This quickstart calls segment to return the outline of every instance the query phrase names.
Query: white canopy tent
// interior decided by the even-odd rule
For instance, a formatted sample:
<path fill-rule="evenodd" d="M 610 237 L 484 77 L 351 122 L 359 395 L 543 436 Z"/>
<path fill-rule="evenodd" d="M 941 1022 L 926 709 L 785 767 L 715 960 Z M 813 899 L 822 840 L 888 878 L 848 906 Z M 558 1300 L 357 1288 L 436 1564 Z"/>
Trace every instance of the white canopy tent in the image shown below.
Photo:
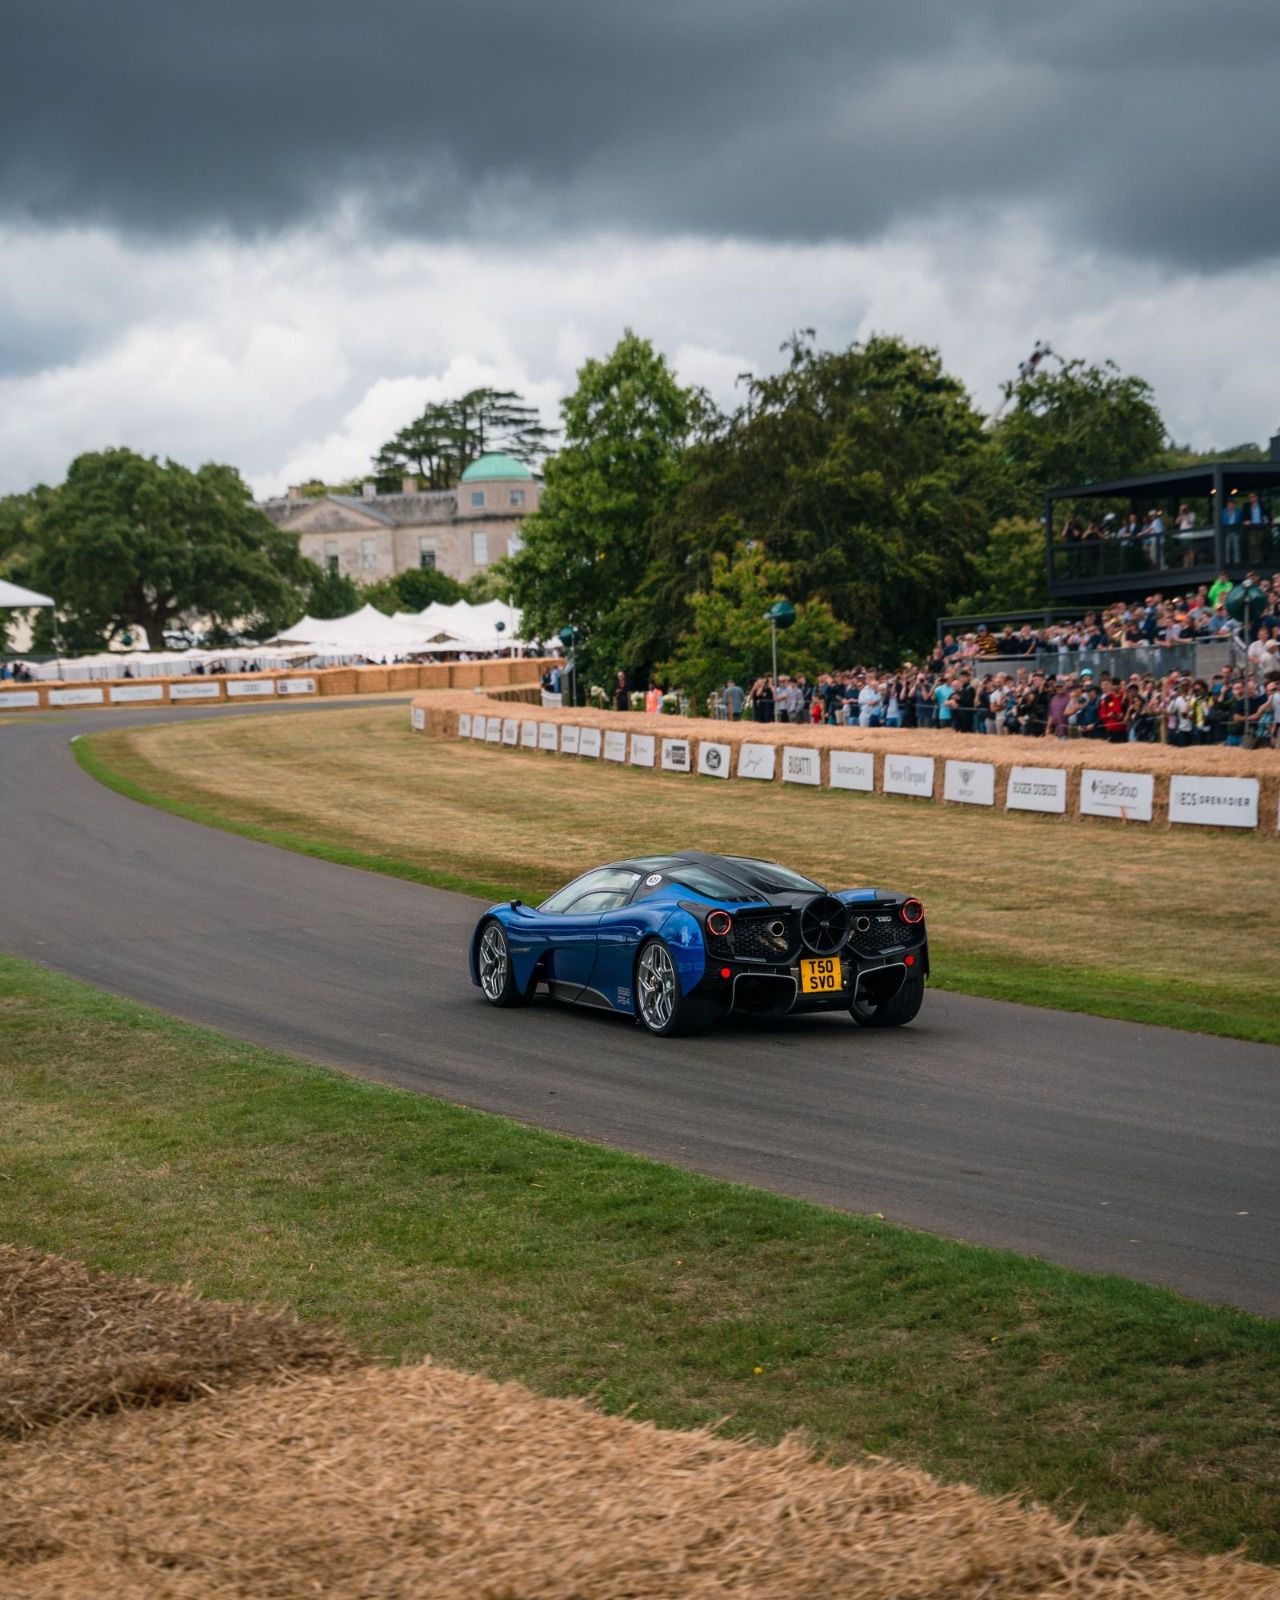
<path fill-rule="evenodd" d="M 0 609 L 25 609 L 41 607 L 54 607 L 57 603 L 51 598 L 0 578 Z"/>
<path fill-rule="evenodd" d="M 434 602 L 418 613 L 401 612 L 389 617 L 369 605 L 343 618 L 318 619 L 308 616 L 276 636 L 274 643 L 310 643 L 319 655 L 348 654 L 380 659 L 428 654 L 487 653 L 522 647 L 520 612 L 504 602 L 495 600 L 475 606 L 463 600 L 450 604 Z"/>

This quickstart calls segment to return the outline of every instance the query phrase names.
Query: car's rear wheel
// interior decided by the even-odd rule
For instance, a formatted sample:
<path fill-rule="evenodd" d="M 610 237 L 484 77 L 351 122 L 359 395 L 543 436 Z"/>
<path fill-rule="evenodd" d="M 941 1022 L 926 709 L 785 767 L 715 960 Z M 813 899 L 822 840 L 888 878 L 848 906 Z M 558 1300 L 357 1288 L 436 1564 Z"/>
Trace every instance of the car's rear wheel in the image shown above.
<path fill-rule="evenodd" d="M 921 1008 L 925 986 L 923 977 L 907 978 L 895 995 L 889 1000 L 879 1003 L 856 998 L 850 1005 L 852 1019 L 862 1027 L 890 1027 L 901 1026 L 913 1020 Z"/>
<path fill-rule="evenodd" d="M 496 921 L 489 921 L 481 932 L 477 957 L 477 967 L 482 993 L 491 1004 L 503 1007 L 520 1006 L 528 1002 L 532 991 L 521 991 L 516 982 L 509 944 L 501 924 Z"/>
<path fill-rule="evenodd" d="M 652 938 L 642 946 L 637 959 L 635 984 L 636 1014 L 640 1023 L 647 1031 L 660 1036 L 680 1036 L 702 1031 L 711 1022 L 713 1007 L 705 997 L 683 995 L 671 953 L 660 939 Z"/>

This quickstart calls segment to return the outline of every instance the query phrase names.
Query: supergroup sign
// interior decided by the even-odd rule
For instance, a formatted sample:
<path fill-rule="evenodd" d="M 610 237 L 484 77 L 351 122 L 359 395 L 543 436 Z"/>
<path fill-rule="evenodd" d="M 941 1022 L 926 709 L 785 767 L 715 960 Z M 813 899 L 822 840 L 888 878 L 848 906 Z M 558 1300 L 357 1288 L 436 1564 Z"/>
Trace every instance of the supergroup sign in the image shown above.
<path fill-rule="evenodd" d="M 459 717 L 459 737 L 490 743 L 501 743 L 701 776 L 821 786 L 823 779 L 823 750 L 816 747 L 669 738 L 660 735 L 464 713 Z M 998 803 L 997 768 L 990 763 L 889 753 L 881 757 L 881 792 L 994 808 Z M 1176 775 L 1169 779 L 1169 822 L 1256 829 L 1259 818 L 1259 779 Z M 1078 773 L 1080 813 L 1137 822 L 1153 821 L 1155 798 L 1154 774 L 1085 768 Z M 1003 808 L 1062 815 L 1067 812 L 1071 770 L 1051 767 L 1012 766 L 1003 785 Z M 868 752 L 828 749 L 826 778 L 830 787 L 875 792 L 874 756 Z M 423 725 L 415 711 L 413 727 Z"/>

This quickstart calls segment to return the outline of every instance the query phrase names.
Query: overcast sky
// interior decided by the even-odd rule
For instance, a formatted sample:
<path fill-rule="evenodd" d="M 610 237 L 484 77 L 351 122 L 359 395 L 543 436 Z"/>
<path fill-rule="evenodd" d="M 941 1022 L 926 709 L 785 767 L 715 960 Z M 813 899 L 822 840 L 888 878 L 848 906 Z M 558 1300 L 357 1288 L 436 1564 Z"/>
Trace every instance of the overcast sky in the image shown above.
<path fill-rule="evenodd" d="M 348 477 L 425 402 L 485 381 L 522 390 L 549 414 L 586 355 L 605 353 L 627 325 L 654 340 L 681 374 L 731 404 L 738 373 L 774 367 L 782 338 L 806 325 L 828 346 L 887 331 L 935 344 L 985 408 L 1039 337 L 1064 355 L 1113 360 L 1151 380 L 1174 436 L 1202 445 L 1264 439 L 1280 427 L 1280 203 L 1274 131 L 1280 20 L 1274 0 L 833 0 L 545 0 L 229 0 L 201 9 L 166 0 L 41 0 L 7 23 L 0 63 L 0 492 L 60 479 L 74 454 L 116 443 L 190 462 L 230 460 L 265 494 L 309 476 Z"/>

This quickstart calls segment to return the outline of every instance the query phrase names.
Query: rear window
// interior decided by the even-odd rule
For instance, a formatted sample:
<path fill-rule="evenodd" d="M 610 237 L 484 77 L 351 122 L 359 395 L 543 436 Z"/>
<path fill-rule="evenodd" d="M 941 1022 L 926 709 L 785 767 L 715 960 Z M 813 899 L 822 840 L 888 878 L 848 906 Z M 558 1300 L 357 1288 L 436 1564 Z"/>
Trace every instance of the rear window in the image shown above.
<path fill-rule="evenodd" d="M 739 864 L 750 873 L 751 878 L 762 885 L 767 892 L 808 891 L 822 891 L 822 886 L 803 876 L 779 865 L 750 858 L 728 857 L 729 862 Z"/>
<path fill-rule="evenodd" d="M 741 884 L 722 877 L 710 870 L 697 865 L 681 863 L 669 874 L 675 881 L 709 898 L 725 901 L 740 902 L 750 901 L 761 897 Z"/>

